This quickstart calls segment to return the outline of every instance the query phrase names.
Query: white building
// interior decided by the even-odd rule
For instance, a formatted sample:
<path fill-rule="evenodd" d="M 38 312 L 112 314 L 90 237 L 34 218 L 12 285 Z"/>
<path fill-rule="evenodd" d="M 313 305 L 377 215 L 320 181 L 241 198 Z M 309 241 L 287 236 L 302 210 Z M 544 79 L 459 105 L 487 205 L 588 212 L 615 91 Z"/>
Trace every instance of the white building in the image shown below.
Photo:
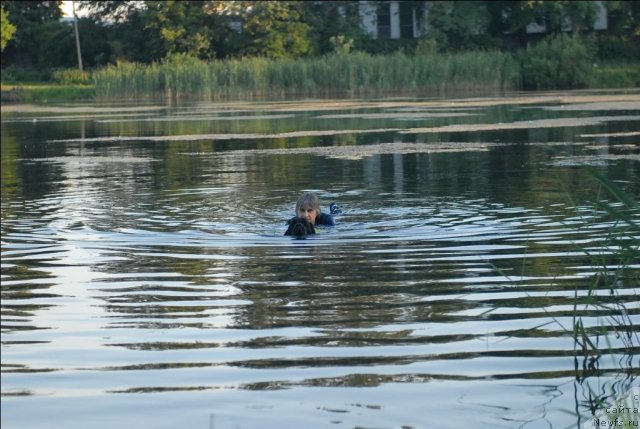
<path fill-rule="evenodd" d="M 361 24 L 365 32 L 373 38 L 382 38 L 399 39 L 418 38 L 425 34 L 427 30 L 428 2 L 425 2 L 427 7 L 423 8 L 414 8 L 415 2 L 395 1 L 376 2 L 368 0 L 359 0 L 359 9 Z M 602 0 L 595 0 L 598 10 L 593 29 L 598 30 L 607 30 L 607 10 Z M 532 23 L 527 26 L 527 33 L 546 33 L 546 26 Z M 567 22 L 564 27 L 568 32 L 571 28 L 571 23 Z"/>
<path fill-rule="evenodd" d="M 375 2 L 364 0 L 360 0 L 360 6 L 359 8 L 363 30 L 373 38 L 389 38 L 393 39 L 406 38 L 417 38 L 424 34 L 426 19 L 426 10 L 422 13 L 418 12 L 418 9 L 413 8 L 410 3 L 401 1 Z"/>

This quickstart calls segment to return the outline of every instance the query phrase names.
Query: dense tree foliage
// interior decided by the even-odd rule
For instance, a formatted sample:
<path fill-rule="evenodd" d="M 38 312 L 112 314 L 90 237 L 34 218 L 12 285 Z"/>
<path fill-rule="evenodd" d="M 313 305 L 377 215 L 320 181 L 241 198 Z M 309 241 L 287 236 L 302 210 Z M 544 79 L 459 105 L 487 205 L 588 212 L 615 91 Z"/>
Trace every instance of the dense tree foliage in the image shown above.
<path fill-rule="evenodd" d="M 205 3 L 198 1 L 167 0 L 165 1 L 148 1 L 144 18 L 145 28 L 151 32 L 152 39 L 157 41 L 155 46 L 156 56 L 160 57 L 177 53 L 184 53 L 201 58 L 207 58 L 212 56 L 215 48 L 212 44 L 212 34 L 216 24 L 215 15 L 206 13 L 205 8 Z"/>
<path fill-rule="evenodd" d="M 149 63 L 162 61 L 169 56 L 179 54 L 207 60 L 258 56 L 271 59 L 316 56 L 334 52 L 343 53 L 358 51 L 373 53 L 401 50 L 412 55 L 416 48 L 446 52 L 493 49 L 516 51 L 545 38 L 552 38 L 564 32 L 588 34 L 593 40 L 601 57 L 631 57 L 638 54 L 640 11 L 640 2 L 616 1 L 604 2 L 608 11 L 609 31 L 596 34 L 592 29 L 599 5 L 590 1 L 544 1 L 540 0 L 478 1 L 400 1 L 400 15 L 414 18 L 422 27 L 421 39 L 416 39 L 403 28 L 402 39 L 370 39 L 361 26 L 362 4 L 356 0 L 311 2 L 279 1 L 206 0 L 202 1 L 172 0 L 158 1 L 84 0 L 75 2 L 84 17 L 79 20 L 79 26 L 83 58 L 88 68 L 125 61 Z M 2 29 L 3 67 L 14 65 L 47 69 L 77 66 L 72 25 L 67 21 L 61 21 L 61 1 L 3 1 Z M 545 33 L 531 34 L 526 28 L 533 22 L 546 29 Z M 370 7 L 389 10 L 388 1 L 369 1 Z M 15 34 L 10 35 L 11 24 L 15 26 Z"/>
<path fill-rule="evenodd" d="M 44 26 L 51 22 L 58 22 L 62 16 L 61 5 L 63 1 L 3 1 L 2 6 L 8 15 L 8 19 L 16 28 L 15 33 L 2 53 L 3 62 L 20 63 L 27 65 L 33 64 L 36 58 L 40 33 Z"/>
<path fill-rule="evenodd" d="M 436 45 L 446 50 L 474 49 L 491 46 L 489 31 L 490 15 L 485 1 L 461 1 L 457 2 L 445 1 L 434 1 L 429 4 L 427 13 L 428 21 L 428 36 L 436 41 Z"/>
<path fill-rule="evenodd" d="M 310 52 L 310 46 L 309 35 L 311 27 L 302 20 L 303 4 L 299 2 L 263 2 L 241 1 L 241 15 L 243 19 L 242 32 L 244 41 L 243 52 L 251 56 L 263 56 L 269 58 L 283 58 L 304 56 Z"/>
<path fill-rule="evenodd" d="M 3 51 L 6 45 L 12 38 L 15 32 L 16 28 L 8 19 L 8 14 L 3 7 L 0 8 L 1 42 L 0 46 Z"/>
<path fill-rule="evenodd" d="M 311 47 L 311 53 L 316 54 L 324 54 L 335 51 L 336 43 L 331 38 L 341 37 L 345 41 L 360 39 L 365 37 L 360 25 L 359 5 L 357 1 L 324 1 L 322 2 L 302 2 L 302 13 L 304 21 L 310 26 L 311 30 L 308 34 Z"/>

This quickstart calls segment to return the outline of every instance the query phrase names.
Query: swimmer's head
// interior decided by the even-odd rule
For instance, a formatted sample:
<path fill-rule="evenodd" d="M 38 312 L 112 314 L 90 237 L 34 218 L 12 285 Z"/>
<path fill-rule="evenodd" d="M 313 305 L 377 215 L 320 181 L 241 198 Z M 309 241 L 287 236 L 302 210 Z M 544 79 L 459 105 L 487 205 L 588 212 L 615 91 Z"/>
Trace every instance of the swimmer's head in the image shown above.
<path fill-rule="evenodd" d="M 316 194 L 311 192 L 304 192 L 298 199 L 296 203 L 296 216 L 305 219 L 313 225 L 315 225 L 316 219 L 321 213 L 319 200 Z"/>

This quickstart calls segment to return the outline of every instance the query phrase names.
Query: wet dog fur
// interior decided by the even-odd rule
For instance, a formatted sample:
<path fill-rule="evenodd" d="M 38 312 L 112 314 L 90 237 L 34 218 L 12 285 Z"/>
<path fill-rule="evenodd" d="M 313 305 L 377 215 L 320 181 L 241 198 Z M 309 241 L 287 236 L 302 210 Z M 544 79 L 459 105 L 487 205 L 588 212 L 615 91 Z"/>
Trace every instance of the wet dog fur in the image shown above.
<path fill-rule="evenodd" d="M 284 235 L 287 236 L 291 236 L 299 239 L 306 238 L 306 236 L 315 234 L 315 230 L 313 225 L 304 218 L 297 217 L 288 221 L 288 227 Z"/>

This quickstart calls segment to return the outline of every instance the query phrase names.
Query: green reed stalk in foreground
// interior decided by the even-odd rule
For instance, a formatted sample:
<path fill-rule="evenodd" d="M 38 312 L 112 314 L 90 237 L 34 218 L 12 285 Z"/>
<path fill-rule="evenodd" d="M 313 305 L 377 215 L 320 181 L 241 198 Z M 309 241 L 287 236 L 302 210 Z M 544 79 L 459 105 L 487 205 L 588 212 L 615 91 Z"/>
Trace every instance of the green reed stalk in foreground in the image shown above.
<path fill-rule="evenodd" d="M 616 425 L 627 423 L 632 424 L 623 427 L 637 427 L 640 418 L 633 408 L 619 406 L 625 401 L 624 396 L 635 383 L 637 376 L 637 362 L 634 370 L 634 361 L 640 351 L 640 336 L 632 319 L 633 310 L 627 309 L 628 293 L 639 287 L 637 265 L 640 260 L 640 225 L 636 219 L 639 212 L 639 204 L 613 182 L 591 169 L 591 173 L 614 201 L 608 202 L 599 198 L 595 205 L 596 215 L 604 216 L 609 225 L 609 230 L 600 247 L 602 251 L 582 249 L 591 259 L 596 271 L 584 296 L 575 291 L 573 316 L 573 330 L 576 383 L 576 392 L 581 388 L 585 394 L 582 402 L 576 397 L 576 414 L 581 418 L 580 405 L 589 410 L 592 418 L 602 422 L 612 422 Z M 599 370 L 599 362 L 604 353 L 597 340 L 604 337 L 608 354 L 612 356 L 616 354 L 622 355 L 621 361 L 613 363 L 618 367 L 615 379 L 600 385 L 599 377 L 605 373 Z M 583 321 L 583 315 L 598 317 L 600 326 L 587 329 Z M 616 338 L 621 346 L 612 346 L 611 337 Z M 592 381 L 599 386 L 593 388 Z M 615 254 L 610 254 L 612 248 Z"/>
<path fill-rule="evenodd" d="M 636 289 L 640 287 L 637 264 L 640 260 L 640 224 L 637 219 L 640 214 L 640 205 L 617 185 L 591 168 L 590 172 L 613 202 L 608 202 L 598 194 L 593 215 L 601 218 L 608 227 L 607 233 L 595 248 L 580 247 L 581 251 L 589 257 L 595 272 L 591 277 L 586 289 L 575 288 L 573 297 L 572 328 L 568 329 L 561 321 L 554 317 L 534 329 L 554 323 L 558 325 L 573 339 L 575 372 L 575 411 L 569 412 L 577 417 L 579 428 L 614 427 L 639 427 L 640 419 L 636 408 L 629 407 L 632 386 L 637 386 L 638 370 L 638 358 L 640 354 L 640 335 L 631 315 L 638 315 L 637 309 L 628 309 L 625 303 L 637 296 Z M 600 359 L 606 354 L 612 357 L 620 355 L 619 361 L 613 361 L 614 369 L 600 369 Z M 584 317 L 598 318 L 598 326 L 585 326 Z M 612 342 L 612 337 L 620 341 L 616 346 Z M 605 344 L 600 346 L 601 337 Z M 581 390 L 582 399 L 578 394 Z"/>
<path fill-rule="evenodd" d="M 175 55 L 162 62 L 149 65 L 122 63 L 99 70 L 93 74 L 98 98 L 161 98 L 178 99 L 186 97 L 213 99 L 244 96 L 293 94 L 300 95 L 317 95 L 331 93 L 345 93 L 351 95 L 389 91 L 443 91 L 460 89 L 471 90 L 500 90 L 518 89 L 520 80 L 519 65 L 512 55 L 498 52 L 476 52 L 472 53 L 438 54 L 410 56 L 400 53 L 383 56 L 375 56 L 363 53 L 355 53 L 347 55 L 330 55 L 319 58 L 270 60 L 257 58 L 205 62 L 182 54 Z"/>
<path fill-rule="evenodd" d="M 604 250 L 604 254 L 600 255 L 593 251 L 584 248 L 584 253 L 588 254 L 597 268 L 583 301 L 585 310 L 595 309 L 607 315 L 612 333 L 622 341 L 628 351 L 640 345 L 640 337 L 633 327 L 629 311 L 619 297 L 620 289 L 626 287 L 634 288 L 638 286 L 638 277 L 631 265 L 637 264 L 640 259 L 640 225 L 633 217 L 638 215 L 639 204 L 614 183 L 592 169 L 591 173 L 596 179 L 615 200 L 613 204 L 600 199 L 595 204 L 597 214 L 605 216 L 610 226 L 607 236 L 601 246 Z M 576 346 L 585 354 L 600 355 L 598 348 L 590 341 L 588 333 L 577 312 L 579 298 L 576 290 L 576 303 L 574 307 L 574 337 Z M 608 291 L 609 299 L 602 299 L 602 294 L 598 294 L 598 290 Z M 616 254 L 612 257 L 607 255 L 609 249 L 614 249 Z"/>

